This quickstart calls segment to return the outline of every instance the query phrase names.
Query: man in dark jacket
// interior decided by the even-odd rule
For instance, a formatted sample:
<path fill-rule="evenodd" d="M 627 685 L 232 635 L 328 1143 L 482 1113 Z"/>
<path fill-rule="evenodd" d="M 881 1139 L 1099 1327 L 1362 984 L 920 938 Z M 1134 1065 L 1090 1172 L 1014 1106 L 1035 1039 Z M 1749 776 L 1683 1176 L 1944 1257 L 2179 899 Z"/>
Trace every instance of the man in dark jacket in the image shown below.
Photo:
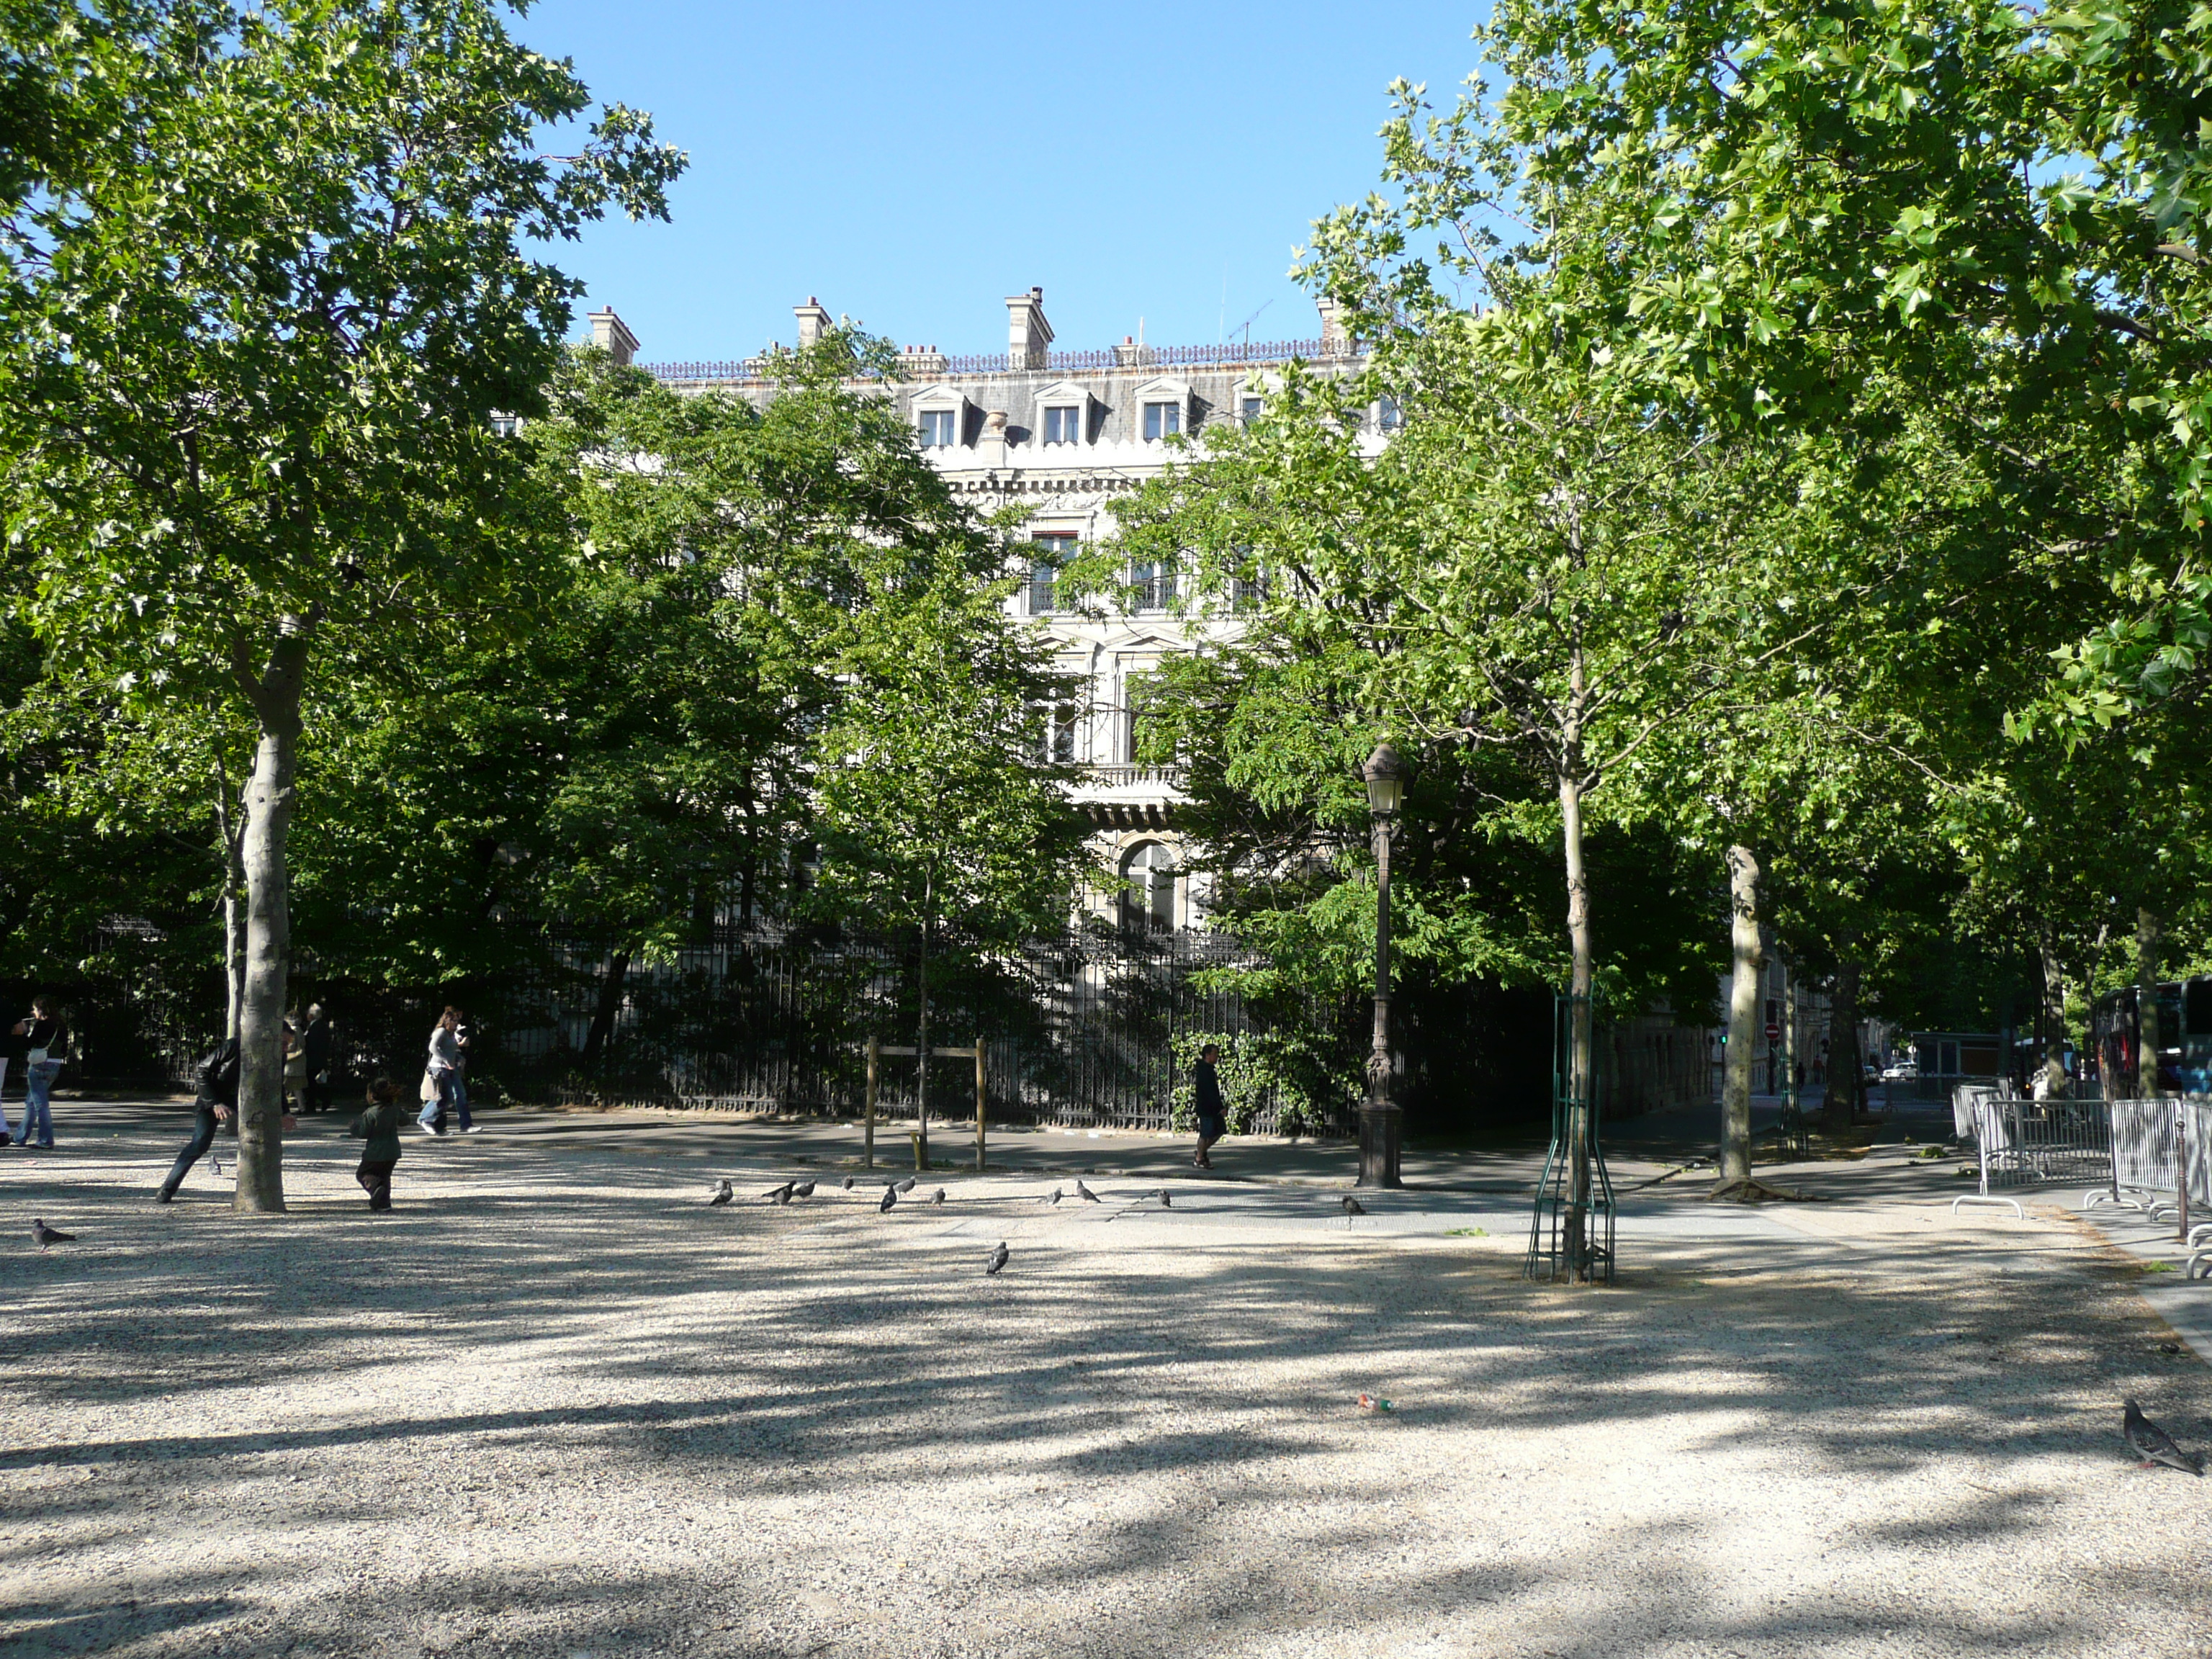
<path fill-rule="evenodd" d="M 235 1112 L 240 1079 L 240 1043 L 234 1036 L 204 1058 L 196 1070 L 195 1130 L 155 1196 L 156 1202 L 168 1204 L 192 1166 L 210 1148 L 219 1121 L 229 1120 Z"/>
<path fill-rule="evenodd" d="M 1203 1048 L 1194 1072 L 1194 1091 L 1199 1142 L 1193 1161 L 1195 1167 L 1211 1170 L 1210 1148 L 1225 1132 L 1225 1112 L 1218 1076 L 1218 1046 L 1209 1042 Z"/>
<path fill-rule="evenodd" d="M 307 1011 L 307 1023 L 301 1038 L 305 1067 L 302 1109 L 307 1113 L 327 1112 L 331 1108 L 331 1063 L 332 1036 L 330 1022 L 321 1004 L 311 1004 Z"/>

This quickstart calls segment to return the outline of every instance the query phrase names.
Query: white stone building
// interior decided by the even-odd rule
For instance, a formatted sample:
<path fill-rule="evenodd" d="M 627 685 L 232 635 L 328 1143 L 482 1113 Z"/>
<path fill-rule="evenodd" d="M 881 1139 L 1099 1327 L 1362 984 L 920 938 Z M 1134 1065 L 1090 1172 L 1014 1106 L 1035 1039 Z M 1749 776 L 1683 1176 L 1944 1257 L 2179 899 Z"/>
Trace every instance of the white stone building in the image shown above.
<path fill-rule="evenodd" d="M 902 348 L 902 376 L 896 384 L 866 383 L 898 400 L 930 462 L 981 510 L 1027 507 L 1033 562 L 1011 605 L 1018 614 L 1039 619 L 1057 647 L 1060 665 L 1087 689 L 1079 702 L 1054 712 L 1045 740 L 1052 757 L 1083 768 L 1075 800 L 1097 826 L 1103 860 L 1125 880 L 1121 893 L 1097 896 L 1099 907 L 1119 907 L 1125 921 L 1164 930 L 1202 925 L 1207 893 L 1184 873 L 1189 859 L 1176 814 L 1185 800 L 1181 769 L 1136 761 L 1137 687 L 1168 657 L 1236 628 L 1231 616 L 1189 617 L 1176 609 L 1175 571 L 1143 567 L 1128 572 L 1133 608 L 1079 614 L 1058 604 L 1052 574 L 1076 548 L 1113 538 L 1112 503 L 1159 471 L 1179 453 L 1175 438 L 1202 447 L 1207 430 L 1256 416 L 1283 363 L 1293 357 L 1340 373 L 1358 361 L 1324 305 L 1318 337 L 1301 341 L 1160 348 L 1131 339 L 1102 350 L 1055 351 L 1040 288 L 1006 298 L 1008 343 L 1005 354 L 951 358 L 927 345 Z M 757 357 L 733 362 L 643 363 L 661 381 L 685 392 L 717 391 L 763 402 L 775 394 Z M 611 309 L 591 314 L 594 341 L 627 364 L 639 344 Z M 798 344 L 817 341 L 836 319 L 814 297 L 795 308 Z M 1367 410 L 1368 440 L 1379 447 L 1396 414 L 1386 402 Z"/>

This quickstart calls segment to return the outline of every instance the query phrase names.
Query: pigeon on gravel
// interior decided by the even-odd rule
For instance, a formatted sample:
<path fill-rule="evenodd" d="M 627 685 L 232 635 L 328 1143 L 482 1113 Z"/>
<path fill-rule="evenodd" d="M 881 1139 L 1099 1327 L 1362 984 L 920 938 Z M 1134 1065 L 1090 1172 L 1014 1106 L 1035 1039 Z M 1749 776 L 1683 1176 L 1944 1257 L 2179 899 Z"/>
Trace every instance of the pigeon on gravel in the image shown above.
<path fill-rule="evenodd" d="M 75 1236 L 50 1227 L 42 1218 L 34 1218 L 32 1231 L 33 1238 L 43 1252 L 50 1244 L 75 1242 Z"/>
<path fill-rule="evenodd" d="M 708 1202 L 709 1208 L 729 1205 L 733 1200 L 733 1190 L 731 1182 L 726 1178 L 719 1181 Z"/>
<path fill-rule="evenodd" d="M 816 1182 L 809 1181 L 794 1186 L 792 1195 L 796 1198 L 804 1199 L 812 1196 L 816 1189 Z"/>
<path fill-rule="evenodd" d="M 1056 1186 L 1050 1194 L 1043 1201 L 1056 1206 L 1063 1200 L 1065 1195 L 1063 1188 Z"/>
<path fill-rule="evenodd" d="M 1358 1200 L 1349 1194 L 1341 1196 L 1340 1202 L 1347 1217 L 1361 1215 L 1368 1213 L 1364 1206 L 1359 1203 Z"/>
<path fill-rule="evenodd" d="M 902 1195 L 912 1192 L 916 1185 L 916 1177 L 909 1176 L 895 1184 L 896 1190 Z"/>
<path fill-rule="evenodd" d="M 1076 1182 L 1076 1193 L 1078 1197 L 1083 1200 L 1095 1203 L 1103 1202 L 1097 1194 L 1087 1187 L 1079 1177 Z"/>
<path fill-rule="evenodd" d="M 856 1176 L 848 1175 L 842 1179 L 842 1189 L 849 1191 L 856 1185 Z"/>
<path fill-rule="evenodd" d="M 985 1270 L 987 1276 L 994 1276 L 1006 1266 L 1011 1255 L 1006 1243 L 1001 1241 L 988 1260 Z"/>
<path fill-rule="evenodd" d="M 787 1182 L 778 1187 L 769 1190 L 763 1194 L 765 1199 L 780 1206 L 788 1205 L 796 1182 Z"/>
<path fill-rule="evenodd" d="M 936 1205 L 941 1205 L 945 1202 L 947 1195 L 945 1188 L 941 1188 L 935 1189 L 932 1202 Z"/>
<path fill-rule="evenodd" d="M 1158 1194 L 1162 1207 L 1172 1207 L 1171 1195 L 1168 1189 L 1163 1188 L 1158 1190 Z"/>
<path fill-rule="evenodd" d="M 878 1206 L 879 1212 L 888 1212 L 896 1203 L 898 1197 L 896 1186 L 887 1184 Z"/>
<path fill-rule="evenodd" d="M 2142 1460 L 2141 1468 L 2148 1468 L 2161 1464 L 2202 1478 L 2204 1473 L 2202 1458 L 2184 1452 L 2166 1431 L 2144 1416 L 2136 1401 L 2131 1398 L 2124 1401 L 2124 1437 L 2130 1449 Z"/>

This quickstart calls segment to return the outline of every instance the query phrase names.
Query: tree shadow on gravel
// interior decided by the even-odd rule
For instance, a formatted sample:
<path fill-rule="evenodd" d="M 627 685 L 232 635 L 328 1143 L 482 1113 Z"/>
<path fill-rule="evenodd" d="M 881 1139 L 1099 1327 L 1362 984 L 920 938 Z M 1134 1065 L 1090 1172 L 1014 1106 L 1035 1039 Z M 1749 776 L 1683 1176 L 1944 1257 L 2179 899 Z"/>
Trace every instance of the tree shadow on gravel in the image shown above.
<path fill-rule="evenodd" d="M 1456 1640 L 1474 1620 L 1500 1650 L 1596 1655 L 1881 1646 L 1949 1652 L 2095 1643 L 2094 1601 L 2179 1620 L 2189 1591 L 2135 1555 L 2074 1551 L 2081 1585 L 2040 1609 L 1945 1589 L 1961 1549 L 2036 1559 L 2081 1529 L 2076 1503 L 2142 1504 L 2145 1536 L 2170 1535 L 2189 1483 L 2129 1476 L 2116 1437 L 2118 1399 L 2135 1392 L 2189 1443 L 2212 1403 L 2201 1366 L 2164 1360 L 2126 1269 L 2084 1248 L 1992 1261 L 1981 1234 L 1942 1232 L 1880 1255 L 1804 1242 L 1654 1247 L 1612 1291 L 1530 1285 L 1510 1245 L 1345 1233 L 1326 1192 L 1215 1214 L 1201 1192 L 1137 1225 L 1009 1197 L 875 1212 L 866 1194 L 708 1211 L 696 1172 L 621 1159 L 485 1158 L 401 1165 L 401 1213 L 242 1224 L 226 1212 L 152 1209 L 139 1193 L 17 1170 L 0 1219 L 66 1200 L 81 1244 L 13 1262 L 19 1315 L 0 1339 L 15 1410 L 0 1432 L 0 1572 L 15 1583 L 0 1638 L 69 1651 L 655 1651 L 789 1652 L 831 1640 L 843 1651 L 1120 1652 L 1237 1650 L 1280 1642 Z M 1725 1498 L 1696 1486 L 1663 1501 L 1638 1488 L 1653 1448 L 1728 1472 Z M 1741 1561 L 1729 1505 L 1770 1502 L 1797 1554 Z M 261 1547 L 159 1556 L 151 1539 L 210 1519 Z M 1819 1534 L 1821 1492 L 1856 1504 L 1843 1542 Z M 483 1538 L 531 1553 L 462 1561 L 454 1543 Z M 438 1569 L 407 1583 L 396 1559 L 420 1546 Z M 300 1170 L 303 1190 L 344 1177 L 329 1159 Z M 980 1271 L 997 1236 L 1015 1252 L 1006 1274 Z M 1360 1414 L 1362 1390 L 1398 1401 L 1393 1418 Z M 1735 1566 L 1769 1586 L 1748 1613 Z M 870 1609 L 925 1607 L 921 1627 Z"/>

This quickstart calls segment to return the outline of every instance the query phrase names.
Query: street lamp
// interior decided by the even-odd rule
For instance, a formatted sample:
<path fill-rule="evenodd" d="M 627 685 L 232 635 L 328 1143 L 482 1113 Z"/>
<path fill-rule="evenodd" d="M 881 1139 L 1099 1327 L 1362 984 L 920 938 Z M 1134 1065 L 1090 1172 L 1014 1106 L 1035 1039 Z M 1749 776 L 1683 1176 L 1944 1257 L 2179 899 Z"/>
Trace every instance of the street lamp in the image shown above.
<path fill-rule="evenodd" d="M 1401 1109 L 1392 1100 L 1393 1072 L 1389 1023 L 1390 988 L 1389 858 L 1407 769 L 1395 749 L 1380 743 L 1362 769 L 1370 811 L 1378 887 L 1373 1037 L 1368 1071 L 1368 1093 L 1361 1109 L 1358 1187 L 1397 1188 L 1403 1184 L 1400 1177 Z"/>

